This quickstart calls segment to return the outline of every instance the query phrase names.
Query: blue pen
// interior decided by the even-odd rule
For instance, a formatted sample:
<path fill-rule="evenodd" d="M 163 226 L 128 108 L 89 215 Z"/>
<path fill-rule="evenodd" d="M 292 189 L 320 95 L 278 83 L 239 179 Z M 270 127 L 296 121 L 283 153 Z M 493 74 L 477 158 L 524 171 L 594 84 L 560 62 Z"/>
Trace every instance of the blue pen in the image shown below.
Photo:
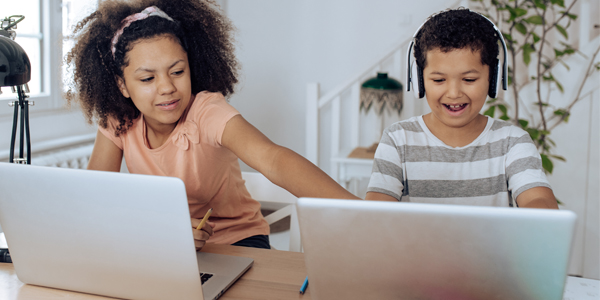
<path fill-rule="evenodd" d="M 308 276 L 307 276 L 303 284 L 300 289 L 300 294 L 304 294 L 308 285 Z"/>

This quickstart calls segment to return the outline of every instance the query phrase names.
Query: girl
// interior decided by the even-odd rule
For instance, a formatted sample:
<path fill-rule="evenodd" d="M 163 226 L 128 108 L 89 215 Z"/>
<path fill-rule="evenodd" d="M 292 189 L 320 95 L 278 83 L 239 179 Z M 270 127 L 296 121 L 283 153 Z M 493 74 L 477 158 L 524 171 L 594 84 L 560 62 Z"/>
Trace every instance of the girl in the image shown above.
<path fill-rule="evenodd" d="M 74 30 L 76 44 L 66 58 L 66 63 L 74 72 L 67 94 L 67 100 L 80 102 L 89 123 L 98 120 L 98 132 L 88 169 L 119 172 L 123 156 L 129 171 L 133 173 L 178 177 L 185 182 L 196 246 L 199 250 L 210 237 L 210 242 L 265 248 L 270 248 L 268 239 L 269 227 L 260 212 L 260 204 L 251 198 L 244 185 L 241 175 L 238 158 L 263 174 L 270 180 L 298 197 L 356 198 L 304 158 L 290 150 L 275 144 L 250 124 L 226 101 L 225 97 L 233 92 L 237 78 L 237 67 L 231 35 L 232 25 L 215 9 L 214 4 L 196 0 L 142 0 L 138 1 L 103 1 L 95 12 L 81 21 Z M 200 230 L 194 229 L 209 208 L 213 208 L 212 220 Z"/>

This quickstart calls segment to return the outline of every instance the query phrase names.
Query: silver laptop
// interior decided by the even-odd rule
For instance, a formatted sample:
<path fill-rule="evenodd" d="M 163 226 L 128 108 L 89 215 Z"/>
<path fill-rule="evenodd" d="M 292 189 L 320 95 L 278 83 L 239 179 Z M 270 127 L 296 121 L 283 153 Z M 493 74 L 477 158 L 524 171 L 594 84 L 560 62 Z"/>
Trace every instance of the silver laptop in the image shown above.
<path fill-rule="evenodd" d="M 297 204 L 310 290 L 313 299 L 512 299 L 558 300 L 562 299 L 576 216 L 573 212 L 567 211 L 515 208 L 481 207 L 473 206 L 300 198 Z"/>
<path fill-rule="evenodd" d="M 17 276 L 24 283 L 129 299 L 216 299 L 254 263 L 250 258 L 195 252 L 192 230 L 184 182 L 177 178 L 45 167 L 0 163 L 0 223 L 6 237 Z"/>

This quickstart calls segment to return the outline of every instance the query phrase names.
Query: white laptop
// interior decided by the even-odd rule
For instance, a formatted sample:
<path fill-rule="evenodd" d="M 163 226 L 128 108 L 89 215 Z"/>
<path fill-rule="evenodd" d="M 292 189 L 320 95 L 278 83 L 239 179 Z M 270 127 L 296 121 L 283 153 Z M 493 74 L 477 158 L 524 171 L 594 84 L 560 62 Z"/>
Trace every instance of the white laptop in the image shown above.
<path fill-rule="evenodd" d="M 252 265 L 254 261 L 250 258 L 195 252 L 192 229 L 184 182 L 177 178 L 45 167 L 0 163 L 0 223 L 6 237 L 17 276 L 24 283 L 128 299 L 216 299 Z"/>
<path fill-rule="evenodd" d="M 558 300 L 562 299 L 576 216 L 573 212 L 568 211 L 515 208 L 508 208 L 370 201 L 300 198 L 297 204 L 310 290 L 313 299 L 483 299 Z"/>

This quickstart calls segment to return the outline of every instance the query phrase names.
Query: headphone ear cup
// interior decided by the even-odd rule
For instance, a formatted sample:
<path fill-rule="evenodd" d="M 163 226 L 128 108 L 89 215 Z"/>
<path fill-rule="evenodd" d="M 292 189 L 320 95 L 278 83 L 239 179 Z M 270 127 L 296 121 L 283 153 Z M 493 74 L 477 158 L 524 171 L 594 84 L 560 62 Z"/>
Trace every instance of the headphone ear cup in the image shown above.
<path fill-rule="evenodd" d="M 417 99 L 419 99 L 423 98 L 424 94 L 423 79 L 422 72 L 415 61 L 413 61 L 411 65 L 411 82 L 414 95 Z"/>
<path fill-rule="evenodd" d="M 422 99 L 424 96 L 425 98 L 425 90 L 424 83 L 423 70 L 417 65 L 416 67 L 418 75 L 419 89 L 419 99 Z"/>
<path fill-rule="evenodd" d="M 499 60 L 496 60 L 496 64 L 490 69 L 490 81 L 488 94 L 490 98 L 496 98 L 498 94 L 498 91 L 500 83 L 500 71 L 501 69 Z"/>

